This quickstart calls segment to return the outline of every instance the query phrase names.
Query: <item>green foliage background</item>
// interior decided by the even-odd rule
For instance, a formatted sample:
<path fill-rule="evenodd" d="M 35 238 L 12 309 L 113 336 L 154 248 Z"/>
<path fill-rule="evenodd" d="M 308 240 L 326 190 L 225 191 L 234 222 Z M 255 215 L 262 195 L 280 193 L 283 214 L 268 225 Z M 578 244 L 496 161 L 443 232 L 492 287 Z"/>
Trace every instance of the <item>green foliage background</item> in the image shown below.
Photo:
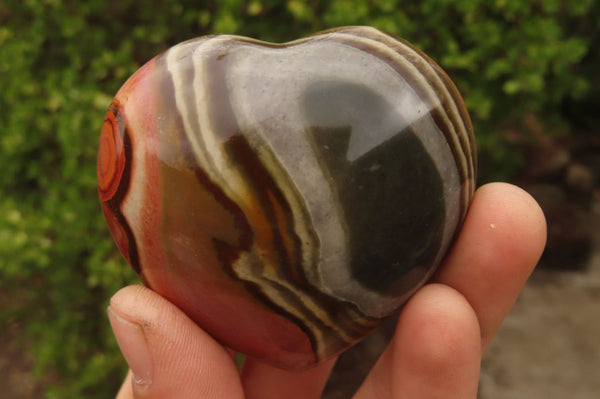
<path fill-rule="evenodd" d="M 277 42 L 287 41 L 316 31 L 342 25 L 372 25 L 403 37 L 423 49 L 450 73 L 464 96 L 476 127 L 483 180 L 506 178 L 522 163 L 520 147 L 533 139 L 524 120 L 534 117 L 548 134 L 570 133 L 582 114 L 571 111 L 597 105 L 599 58 L 600 9 L 593 0 L 566 1 L 556 0 L 382 0 L 261 0 L 187 1 L 89 0 L 7 0 L 0 2 L 0 317 L 0 326 L 16 325 L 22 333 L 20 342 L 35 358 L 35 374 L 47 384 L 46 398 L 103 398 L 113 396 L 126 370 L 104 314 L 109 299 L 118 288 L 136 280 L 110 238 L 101 215 L 95 187 L 95 156 L 100 127 L 111 98 L 128 76 L 147 60 L 180 41 L 213 32 L 234 33 Z M 503 131 L 510 128 L 519 132 L 518 141 L 508 141 Z"/>

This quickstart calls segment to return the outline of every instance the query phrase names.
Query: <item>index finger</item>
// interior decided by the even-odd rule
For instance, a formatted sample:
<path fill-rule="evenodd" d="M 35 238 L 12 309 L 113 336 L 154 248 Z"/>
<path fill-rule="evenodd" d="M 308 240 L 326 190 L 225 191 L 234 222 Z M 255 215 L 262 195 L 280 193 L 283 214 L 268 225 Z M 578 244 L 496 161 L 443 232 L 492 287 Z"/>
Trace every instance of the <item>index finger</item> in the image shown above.
<path fill-rule="evenodd" d="M 447 258 L 434 277 L 432 281 L 448 285 L 460 292 L 467 300 L 475 311 L 480 325 L 483 349 L 487 346 L 516 300 L 520 291 L 537 263 L 545 245 L 546 235 L 546 225 L 543 213 L 534 199 L 522 189 L 506 183 L 491 183 L 478 189 L 474 197 L 462 230 Z"/>

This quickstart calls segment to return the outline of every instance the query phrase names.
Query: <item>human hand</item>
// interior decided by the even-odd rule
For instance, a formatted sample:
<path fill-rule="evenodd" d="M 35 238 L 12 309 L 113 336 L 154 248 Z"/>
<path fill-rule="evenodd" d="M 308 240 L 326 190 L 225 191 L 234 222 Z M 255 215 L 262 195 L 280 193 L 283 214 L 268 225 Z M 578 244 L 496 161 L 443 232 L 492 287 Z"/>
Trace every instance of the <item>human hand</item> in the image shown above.
<path fill-rule="evenodd" d="M 461 232 L 445 261 L 429 283 L 420 289 L 405 305 L 399 317 L 394 338 L 356 394 L 354 399 L 435 398 L 476 398 L 482 354 L 512 306 L 543 251 L 546 235 L 545 220 L 540 208 L 530 196 L 517 187 L 502 183 L 493 183 L 480 188 L 476 193 Z M 116 399 L 148 398 L 259 399 L 307 399 L 319 397 L 336 360 L 329 360 L 308 371 L 298 372 L 280 370 L 251 359 L 246 360 L 240 373 L 236 367 L 232 353 L 212 338 L 172 304 L 152 291 L 141 286 L 124 287 L 115 294 L 108 309 L 109 317 L 124 356 L 133 372 L 129 374 Z"/>

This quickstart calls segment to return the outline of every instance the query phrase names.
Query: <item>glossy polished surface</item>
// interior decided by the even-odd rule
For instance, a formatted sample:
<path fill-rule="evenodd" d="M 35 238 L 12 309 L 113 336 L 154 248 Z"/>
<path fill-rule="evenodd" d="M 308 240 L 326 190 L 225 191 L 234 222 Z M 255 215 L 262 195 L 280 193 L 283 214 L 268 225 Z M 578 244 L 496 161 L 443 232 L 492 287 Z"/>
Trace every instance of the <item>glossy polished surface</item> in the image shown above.
<path fill-rule="evenodd" d="M 475 156 L 473 132 L 460 95 L 445 73 L 429 58 L 402 41 L 372 28 L 352 27 L 328 31 L 280 46 L 229 35 L 208 36 L 179 44 L 147 63 L 126 82 L 114 99 L 102 128 L 98 161 L 98 185 L 104 213 L 116 243 L 143 282 L 181 308 L 204 329 L 229 347 L 281 367 L 301 369 L 342 351 L 365 336 L 425 282 L 443 258 L 464 217 L 474 190 Z"/>

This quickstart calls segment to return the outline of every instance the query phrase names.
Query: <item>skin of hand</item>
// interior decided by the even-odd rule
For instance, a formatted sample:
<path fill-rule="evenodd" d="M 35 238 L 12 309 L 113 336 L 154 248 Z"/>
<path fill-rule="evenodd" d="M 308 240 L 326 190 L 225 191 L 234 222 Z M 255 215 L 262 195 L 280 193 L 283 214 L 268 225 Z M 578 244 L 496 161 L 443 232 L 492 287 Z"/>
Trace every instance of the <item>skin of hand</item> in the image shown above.
<path fill-rule="evenodd" d="M 520 188 L 504 183 L 492 183 L 477 189 L 463 227 L 446 259 L 433 278 L 406 303 L 399 318 L 393 339 L 355 395 L 354 399 L 373 399 L 476 398 L 482 354 L 499 328 L 540 257 L 546 241 L 546 226 L 543 213 L 533 198 Z M 175 306 L 152 291 L 141 286 L 130 286 L 122 289 L 113 296 L 107 312 L 121 350 L 131 369 L 116 399 L 146 398 L 261 399 L 301 399 L 319 398 L 335 361 L 329 360 L 308 371 L 300 372 L 284 371 L 247 358 L 240 373 L 236 367 L 231 353 L 200 328 Z"/>

